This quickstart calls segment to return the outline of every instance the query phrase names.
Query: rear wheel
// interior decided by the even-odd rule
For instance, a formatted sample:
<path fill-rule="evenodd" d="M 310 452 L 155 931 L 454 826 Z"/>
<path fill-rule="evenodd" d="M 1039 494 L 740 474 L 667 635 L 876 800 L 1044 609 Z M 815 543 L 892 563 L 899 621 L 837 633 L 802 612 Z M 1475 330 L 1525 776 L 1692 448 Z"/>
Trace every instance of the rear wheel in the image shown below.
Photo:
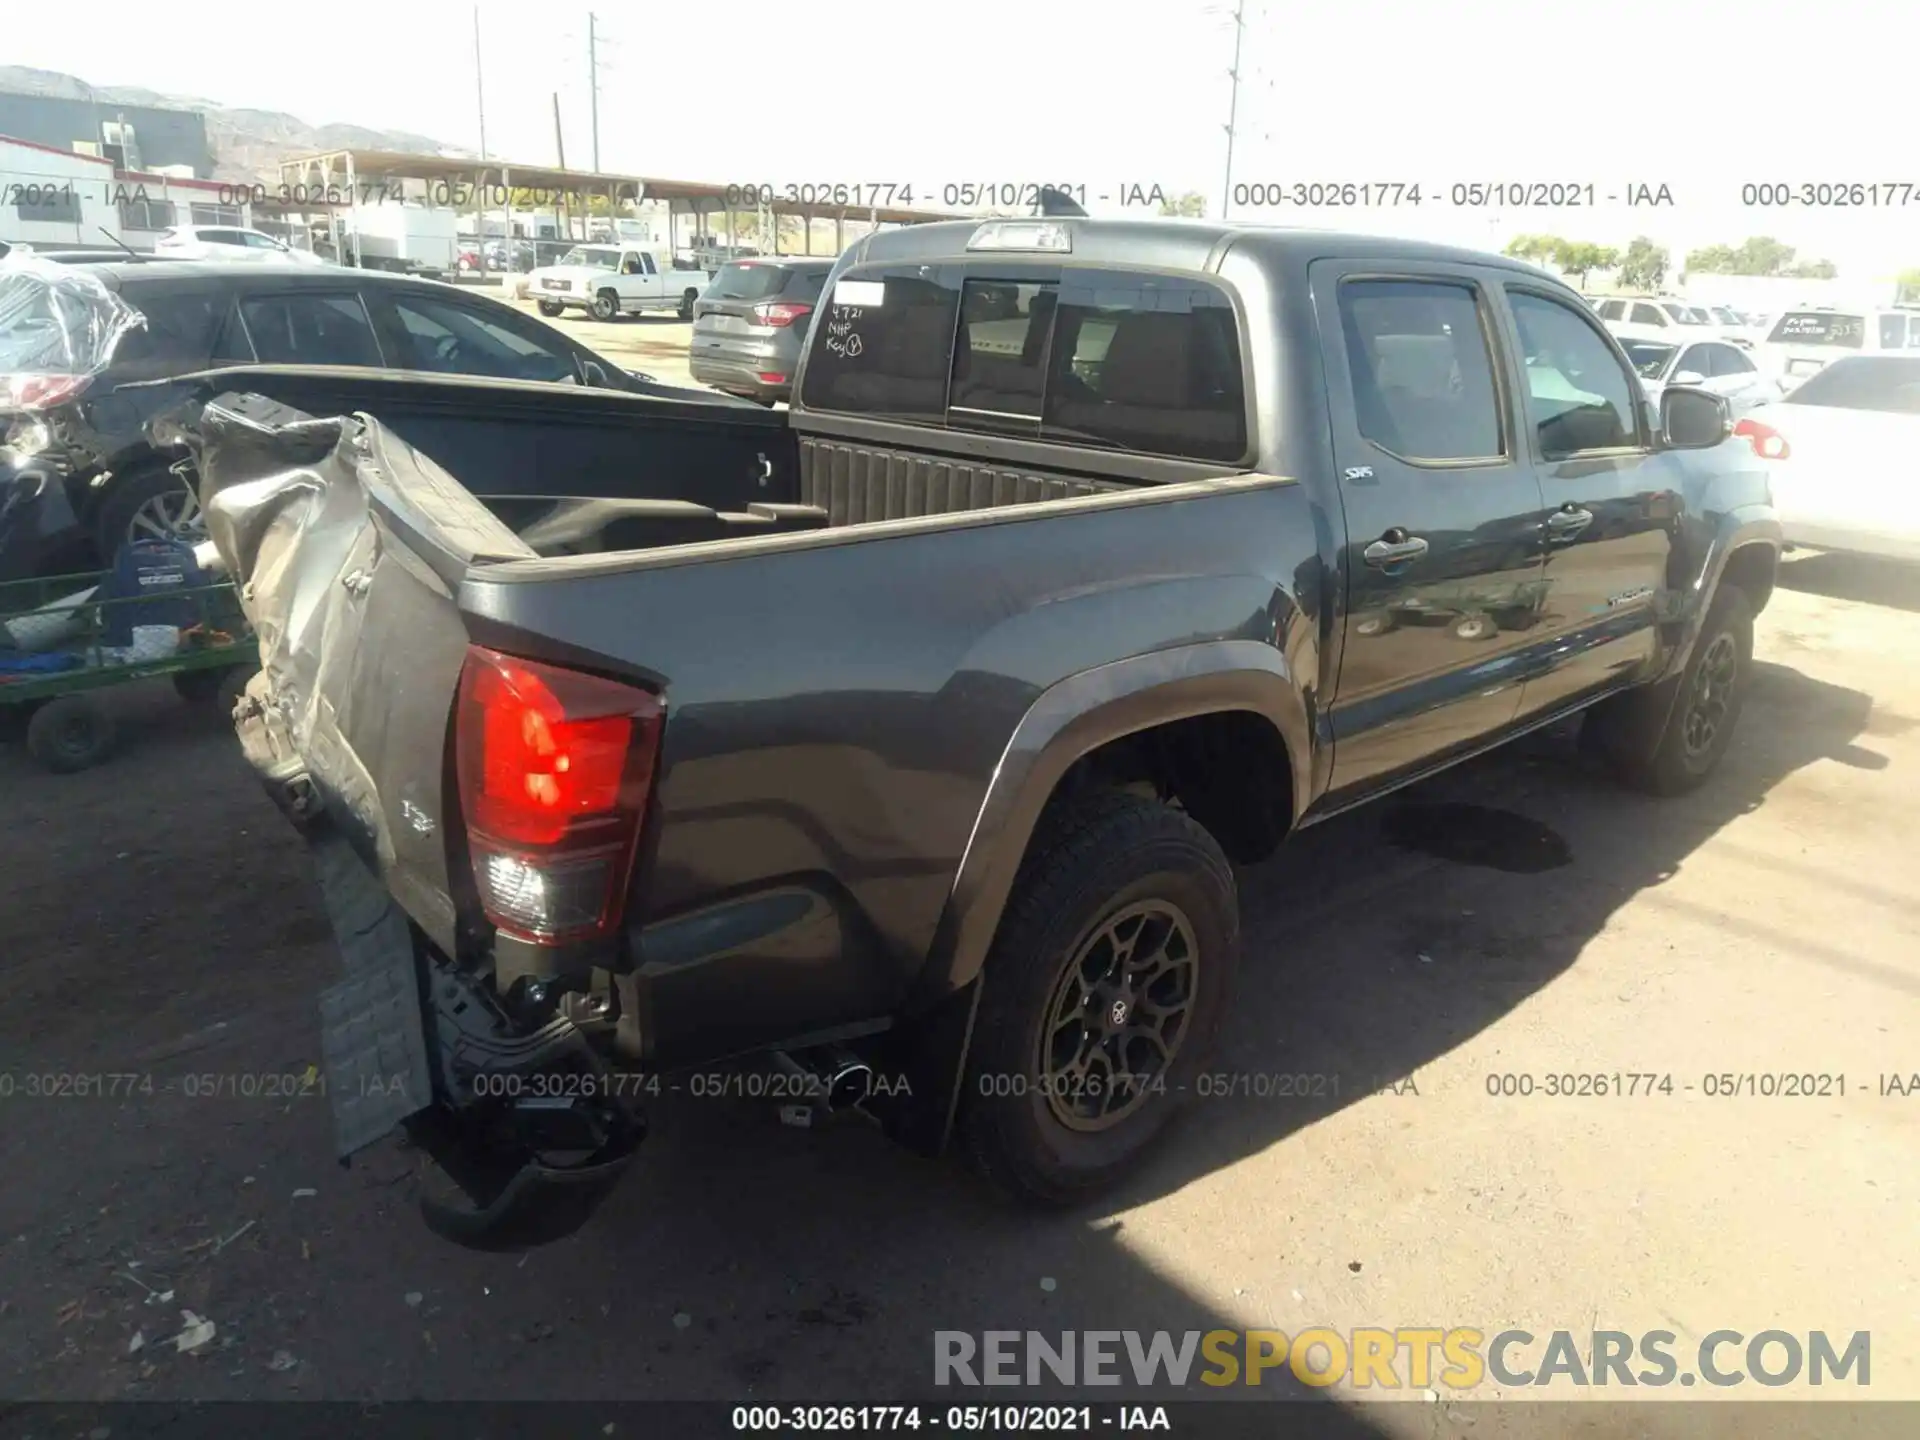
<path fill-rule="evenodd" d="M 620 313 L 620 306 L 617 294 L 611 290 L 602 290 L 595 295 L 589 305 L 589 313 L 596 321 L 609 322 L 617 319 Z"/>
<path fill-rule="evenodd" d="M 1693 790 L 1713 772 L 1731 742 L 1750 678 L 1753 641 L 1753 611 L 1744 590 L 1723 584 L 1714 597 L 1685 669 L 1677 679 L 1612 697 L 1589 712 L 1583 723 L 1583 741 L 1599 752 L 1626 784 L 1649 793 L 1670 796 Z"/>
<path fill-rule="evenodd" d="M 1486 639 L 1498 633 L 1498 627 L 1491 616 L 1478 612 L 1470 612 L 1459 617 L 1451 624 L 1452 633 L 1459 639 L 1473 641 Z"/>
<path fill-rule="evenodd" d="M 1163 1130 L 1192 1088 L 1224 1009 L 1240 952 L 1237 901 L 1232 870 L 1213 837 L 1182 812 L 1138 795 L 1106 790 L 1067 804 L 1037 831 L 985 969 L 962 1112 L 966 1149 L 988 1179 L 1017 1198 L 1064 1205 L 1090 1197 L 1124 1177 Z"/>
<path fill-rule="evenodd" d="M 94 696 L 83 694 L 57 697 L 35 711 L 28 724 L 26 742 L 30 755 L 45 768 L 56 773 L 71 773 L 99 764 L 111 751 L 117 735 L 112 713 Z"/>
<path fill-rule="evenodd" d="M 564 312 L 565 306 L 559 302 L 547 300 L 538 300 L 537 305 L 538 312 L 543 316 L 550 318 L 557 318 Z"/>

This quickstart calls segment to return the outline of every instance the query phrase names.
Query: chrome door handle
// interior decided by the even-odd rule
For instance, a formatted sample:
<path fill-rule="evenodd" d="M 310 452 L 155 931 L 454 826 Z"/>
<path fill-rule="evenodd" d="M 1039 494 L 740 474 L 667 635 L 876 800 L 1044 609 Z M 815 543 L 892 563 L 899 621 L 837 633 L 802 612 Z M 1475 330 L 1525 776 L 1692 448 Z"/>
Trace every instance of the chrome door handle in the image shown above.
<path fill-rule="evenodd" d="M 1586 528 L 1595 518 L 1592 512 L 1581 508 L 1567 508 L 1552 513 L 1546 523 L 1550 539 L 1569 539 Z"/>
<path fill-rule="evenodd" d="M 1369 544 L 1362 553 L 1368 564 L 1384 567 L 1400 563 L 1420 557 L 1428 553 L 1429 545 L 1424 538 L 1408 535 L 1396 529 L 1387 532 L 1387 537 L 1400 537 L 1393 539 L 1384 537 Z"/>

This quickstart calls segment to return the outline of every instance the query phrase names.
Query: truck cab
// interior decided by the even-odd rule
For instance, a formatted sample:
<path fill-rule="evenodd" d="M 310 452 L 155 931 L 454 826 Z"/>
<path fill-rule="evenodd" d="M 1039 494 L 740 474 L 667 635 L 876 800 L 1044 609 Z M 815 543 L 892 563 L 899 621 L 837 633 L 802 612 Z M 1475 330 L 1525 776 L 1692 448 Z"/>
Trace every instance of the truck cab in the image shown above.
<path fill-rule="evenodd" d="M 708 280 L 703 271 L 681 269 L 648 249 L 630 244 L 583 244 L 567 252 L 557 265 L 537 268 L 530 276 L 528 288 L 542 314 L 554 319 L 569 308 L 584 309 L 596 320 L 611 321 L 622 315 L 661 310 L 674 310 L 683 320 L 691 320 L 694 305 Z"/>

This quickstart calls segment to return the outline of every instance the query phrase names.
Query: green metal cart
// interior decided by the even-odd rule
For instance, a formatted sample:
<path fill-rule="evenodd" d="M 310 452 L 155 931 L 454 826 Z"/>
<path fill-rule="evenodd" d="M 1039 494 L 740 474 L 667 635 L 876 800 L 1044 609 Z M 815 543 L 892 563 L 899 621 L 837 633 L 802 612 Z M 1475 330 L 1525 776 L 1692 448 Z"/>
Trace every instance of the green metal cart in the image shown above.
<path fill-rule="evenodd" d="M 144 596 L 98 600 L 90 598 L 109 578 L 103 571 L 0 583 L 0 718 L 23 719 L 28 752 L 46 769 L 63 774 L 97 765 L 112 752 L 118 735 L 115 715 L 104 694 L 113 686 L 168 676 L 182 697 L 194 703 L 231 705 L 258 666 L 257 645 L 239 605 L 234 585 L 226 582 Z M 179 619 L 189 603 L 195 621 L 175 626 L 177 646 L 165 654 L 145 654 L 134 646 L 115 647 L 104 642 L 119 618 L 139 627 L 145 614 Z"/>

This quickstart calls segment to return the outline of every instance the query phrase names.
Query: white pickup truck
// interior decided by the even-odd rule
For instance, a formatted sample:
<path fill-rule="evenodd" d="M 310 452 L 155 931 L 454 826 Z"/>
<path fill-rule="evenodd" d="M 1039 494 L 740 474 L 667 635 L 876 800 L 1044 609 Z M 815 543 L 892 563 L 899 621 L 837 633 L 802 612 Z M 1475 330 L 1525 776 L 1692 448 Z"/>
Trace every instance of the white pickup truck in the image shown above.
<path fill-rule="evenodd" d="M 584 308 L 597 320 L 610 321 L 623 314 L 672 309 L 684 320 L 691 320 L 695 301 L 708 283 L 708 276 L 700 270 L 663 267 L 652 252 L 631 245 L 580 245 L 567 252 L 557 265 L 535 269 L 528 277 L 526 293 L 535 299 L 541 314 L 555 318 L 568 308 Z"/>

